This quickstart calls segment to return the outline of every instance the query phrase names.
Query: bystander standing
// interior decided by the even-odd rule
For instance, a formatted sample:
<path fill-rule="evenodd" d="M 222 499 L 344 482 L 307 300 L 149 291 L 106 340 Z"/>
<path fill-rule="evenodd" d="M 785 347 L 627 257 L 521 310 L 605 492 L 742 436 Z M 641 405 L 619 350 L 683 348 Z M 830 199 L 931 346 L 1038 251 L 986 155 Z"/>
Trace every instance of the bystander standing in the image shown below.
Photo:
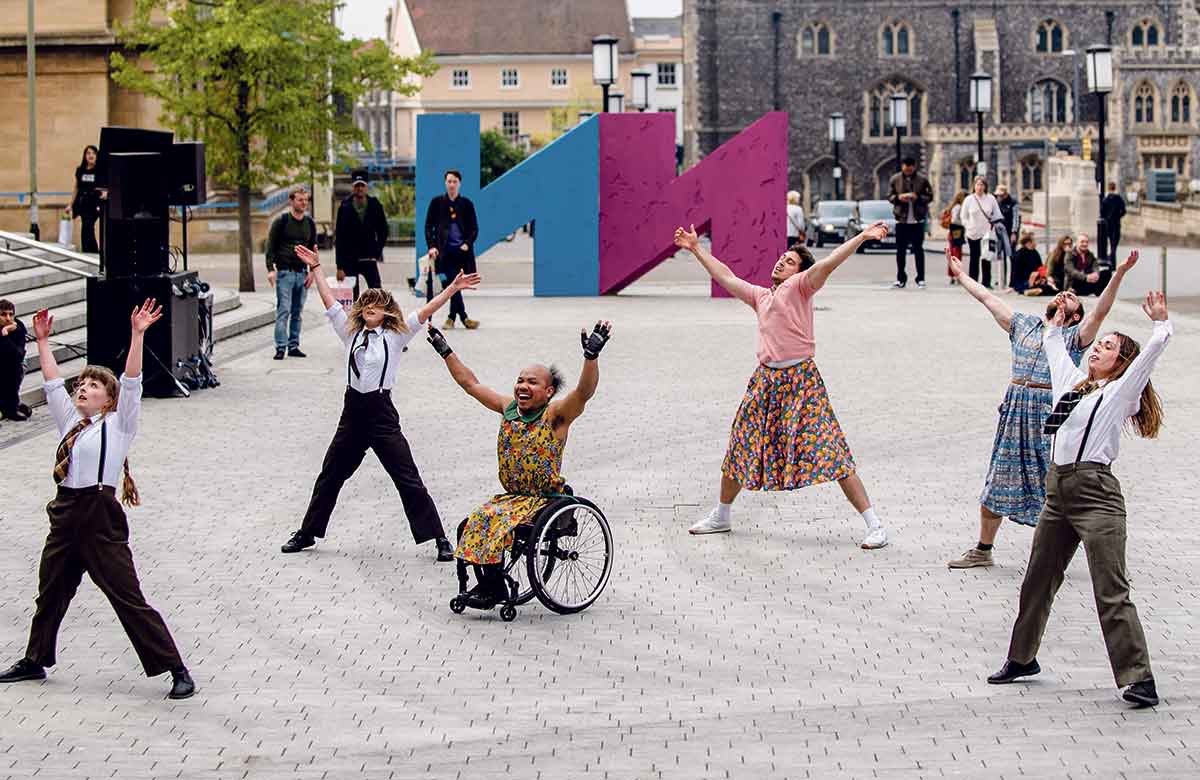
<path fill-rule="evenodd" d="M 302 358 L 307 356 L 300 349 L 300 337 L 302 322 L 302 313 L 308 289 L 314 280 L 306 265 L 295 255 L 295 247 L 301 245 L 315 250 L 317 242 L 317 230 L 314 220 L 306 213 L 309 201 L 309 191 L 302 185 L 295 185 L 289 191 L 289 209 L 274 221 L 269 230 L 265 253 L 269 283 L 276 289 L 276 318 L 274 332 L 275 360 L 282 360 L 286 356 Z"/>

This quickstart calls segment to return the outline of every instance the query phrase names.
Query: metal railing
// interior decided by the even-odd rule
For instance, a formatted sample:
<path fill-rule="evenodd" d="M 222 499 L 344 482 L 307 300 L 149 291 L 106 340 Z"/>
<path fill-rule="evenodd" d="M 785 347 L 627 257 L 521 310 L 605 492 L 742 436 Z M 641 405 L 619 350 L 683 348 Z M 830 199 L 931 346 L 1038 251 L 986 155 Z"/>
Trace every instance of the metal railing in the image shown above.
<path fill-rule="evenodd" d="M 20 234 L 0 230 L 0 240 L 3 244 L 0 253 L 6 256 L 26 261 L 85 278 L 96 277 L 97 273 L 77 268 L 32 254 L 33 251 L 40 251 L 68 260 L 86 264 L 99 270 L 100 264 L 97 258 L 51 243 L 39 241 Z M 13 249 L 14 244 L 20 249 Z"/>

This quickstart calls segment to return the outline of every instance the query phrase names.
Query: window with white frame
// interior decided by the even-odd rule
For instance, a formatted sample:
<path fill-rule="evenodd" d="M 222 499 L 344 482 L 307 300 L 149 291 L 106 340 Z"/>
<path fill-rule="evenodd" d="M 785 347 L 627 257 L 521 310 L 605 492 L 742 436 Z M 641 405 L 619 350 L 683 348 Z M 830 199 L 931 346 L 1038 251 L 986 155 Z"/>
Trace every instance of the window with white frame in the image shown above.
<path fill-rule="evenodd" d="M 566 68 L 552 68 L 550 75 L 550 82 L 552 87 L 566 87 L 568 84 L 568 73 Z"/>
<path fill-rule="evenodd" d="M 502 122 L 501 127 L 502 131 L 511 142 L 516 143 L 520 133 L 519 111 L 504 111 L 502 114 Z"/>
<path fill-rule="evenodd" d="M 1035 50 L 1039 53 L 1062 53 L 1066 47 L 1066 32 L 1064 26 L 1054 19 L 1047 19 L 1040 22 L 1035 32 Z"/>
<path fill-rule="evenodd" d="M 470 88 L 470 74 L 469 69 L 461 68 L 451 70 L 451 86 L 454 88 Z"/>
<path fill-rule="evenodd" d="M 1135 23 L 1131 29 L 1130 36 L 1130 43 L 1132 47 L 1137 48 L 1156 47 L 1160 45 L 1161 39 L 1159 23 L 1155 19 L 1144 18 Z"/>
<path fill-rule="evenodd" d="M 833 52 L 832 32 L 825 22 L 817 22 L 805 26 L 798 35 L 797 56 L 801 58 L 819 56 L 832 56 Z"/>
<path fill-rule="evenodd" d="M 889 138 L 894 134 L 891 116 L 891 96 L 896 93 L 906 94 L 908 101 L 908 122 L 903 134 L 910 138 L 919 137 L 921 132 L 923 93 L 910 83 L 904 81 L 884 82 L 867 94 L 867 115 L 865 125 L 869 138 Z"/>
<path fill-rule="evenodd" d="M 1143 81 L 1134 91 L 1133 102 L 1133 125 L 1152 127 L 1156 125 L 1155 116 L 1155 105 L 1157 101 L 1157 94 L 1152 84 Z"/>
<path fill-rule="evenodd" d="M 1035 83 L 1030 89 L 1027 95 L 1027 121 L 1032 124 L 1063 124 L 1067 122 L 1071 107 L 1071 96 L 1069 88 L 1063 83 L 1053 79 L 1044 79 Z"/>
<path fill-rule="evenodd" d="M 657 86 L 667 88 L 675 88 L 677 85 L 677 74 L 676 63 L 663 63 L 657 63 Z"/>
<path fill-rule="evenodd" d="M 503 68 L 501 71 L 501 88 L 515 88 L 519 86 L 519 76 L 517 68 Z"/>
<path fill-rule="evenodd" d="M 898 21 L 888 21 L 880 29 L 879 51 L 881 57 L 906 57 L 912 54 L 912 29 L 906 22 Z"/>

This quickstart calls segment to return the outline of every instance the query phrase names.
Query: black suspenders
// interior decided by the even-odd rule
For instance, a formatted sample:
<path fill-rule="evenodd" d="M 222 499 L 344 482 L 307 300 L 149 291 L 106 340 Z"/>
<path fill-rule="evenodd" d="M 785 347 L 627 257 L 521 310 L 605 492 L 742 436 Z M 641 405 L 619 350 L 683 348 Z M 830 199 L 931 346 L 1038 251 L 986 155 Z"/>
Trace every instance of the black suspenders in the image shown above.
<path fill-rule="evenodd" d="M 102 491 L 104 484 L 103 478 L 106 459 L 107 439 L 107 434 L 106 421 L 103 417 L 100 425 L 101 433 L 101 441 L 97 482 L 97 489 Z"/>
<path fill-rule="evenodd" d="M 383 340 L 384 354 L 384 362 L 380 378 L 378 389 L 381 392 L 384 388 L 384 382 L 388 368 L 389 356 L 389 351 L 385 332 L 385 334 L 380 335 Z"/>
<path fill-rule="evenodd" d="M 1077 454 L 1075 464 L 1078 465 L 1081 461 L 1090 433 L 1095 417 L 1103 400 L 1103 392 L 1101 392 L 1096 404 L 1089 416 Z"/>

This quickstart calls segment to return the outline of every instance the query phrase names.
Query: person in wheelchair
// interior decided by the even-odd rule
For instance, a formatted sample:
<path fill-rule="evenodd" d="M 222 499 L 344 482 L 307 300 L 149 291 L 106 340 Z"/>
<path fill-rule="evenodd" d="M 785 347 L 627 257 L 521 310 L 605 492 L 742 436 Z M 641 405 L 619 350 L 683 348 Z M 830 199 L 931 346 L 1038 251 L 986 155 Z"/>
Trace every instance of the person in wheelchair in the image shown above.
<path fill-rule="evenodd" d="M 467 517 L 454 557 L 475 567 L 478 584 L 466 594 L 465 606 L 486 610 L 509 598 L 503 567 L 504 554 L 511 547 L 513 531 L 518 525 L 531 522 L 540 510 L 565 492 L 566 483 L 560 471 L 570 426 L 580 416 L 597 389 L 599 374 L 597 358 L 611 335 L 611 322 L 599 321 L 590 334 L 581 329 L 584 362 L 578 385 L 559 400 L 554 400 L 564 381 L 558 369 L 534 363 L 520 372 L 510 396 L 484 385 L 453 351 L 442 333 L 430 324 L 427 340 L 444 359 L 452 377 L 465 392 L 501 417 L 497 447 L 499 480 L 506 491 L 491 498 Z"/>

